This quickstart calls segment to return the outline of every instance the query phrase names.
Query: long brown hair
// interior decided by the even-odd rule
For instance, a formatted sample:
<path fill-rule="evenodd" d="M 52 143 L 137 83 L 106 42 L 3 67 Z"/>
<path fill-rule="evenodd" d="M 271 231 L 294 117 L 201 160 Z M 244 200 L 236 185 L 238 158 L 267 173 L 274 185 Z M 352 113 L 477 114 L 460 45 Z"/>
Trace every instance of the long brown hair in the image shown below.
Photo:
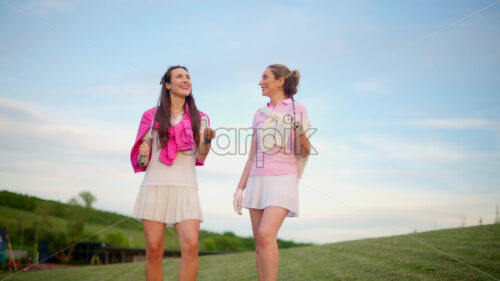
<path fill-rule="evenodd" d="M 168 142 L 168 132 L 171 125 L 171 101 L 170 92 L 165 85 L 171 82 L 171 77 L 173 69 L 181 68 L 188 71 L 187 67 L 176 65 L 168 68 L 168 69 L 162 77 L 160 82 L 161 86 L 160 103 L 155 114 L 155 120 L 159 122 L 158 134 L 159 136 L 159 148 L 163 148 Z M 192 92 L 185 99 L 185 104 L 182 106 L 185 111 L 185 105 L 188 104 L 189 113 L 191 120 L 191 125 L 196 146 L 199 145 L 200 137 L 200 115 L 195 103 L 195 101 Z"/>

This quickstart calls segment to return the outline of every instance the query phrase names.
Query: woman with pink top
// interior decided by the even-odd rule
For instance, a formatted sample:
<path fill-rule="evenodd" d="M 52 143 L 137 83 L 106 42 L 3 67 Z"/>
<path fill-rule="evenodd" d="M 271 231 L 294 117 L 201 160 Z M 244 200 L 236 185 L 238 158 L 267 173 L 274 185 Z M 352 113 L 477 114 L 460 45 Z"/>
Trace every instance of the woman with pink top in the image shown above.
<path fill-rule="evenodd" d="M 146 243 L 146 261 L 145 268 L 147 280 L 163 280 L 162 261 L 164 250 L 164 234 L 166 225 L 174 226 L 178 236 L 181 253 L 181 259 L 179 271 L 179 280 L 195 280 L 198 272 L 198 244 L 200 223 L 203 219 L 198 194 L 195 165 L 203 165 L 210 148 L 210 142 L 215 136 L 215 132 L 209 128 L 209 117 L 197 109 L 191 90 L 192 86 L 187 68 L 180 66 L 174 66 L 167 69 L 161 80 L 161 93 L 159 105 L 146 111 L 142 117 L 134 146 L 131 153 L 131 161 L 135 172 L 146 172 L 136 199 L 133 215 L 137 219 L 142 220 Z"/>
<path fill-rule="evenodd" d="M 278 274 L 279 260 L 279 254 L 277 242 L 277 234 L 285 217 L 298 217 L 298 180 L 301 176 L 304 167 L 311 149 L 307 134 L 310 125 L 305 106 L 294 101 L 293 97 L 297 92 L 300 75 L 298 70 L 290 71 L 286 66 L 278 64 L 272 64 L 265 70 L 259 83 L 263 95 L 270 98 L 270 102 L 255 113 L 252 124 L 253 132 L 250 153 L 234 196 L 233 204 L 236 212 L 241 215 L 242 206 L 249 209 L 255 243 L 257 268 L 259 280 L 276 280 Z"/>

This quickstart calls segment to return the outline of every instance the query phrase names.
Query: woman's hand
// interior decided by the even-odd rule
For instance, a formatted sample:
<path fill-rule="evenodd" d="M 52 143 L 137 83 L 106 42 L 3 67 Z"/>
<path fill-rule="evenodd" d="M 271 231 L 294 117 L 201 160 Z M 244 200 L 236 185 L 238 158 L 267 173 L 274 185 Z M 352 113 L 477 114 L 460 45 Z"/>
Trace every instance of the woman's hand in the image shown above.
<path fill-rule="evenodd" d="M 142 142 L 139 148 L 139 156 L 146 156 L 147 159 L 149 159 L 150 152 L 151 150 L 151 146 L 149 145 L 147 140 L 146 140 Z"/>
<path fill-rule="evenodd" d="M 137 161 L 138 161 L 140 166 L 142 167 L 146 167 L 147 166 L 149 162 L 149 158 L 151 149 L 151 147 L 149 144 L 149 140 L 146 138 L 141 144 L 139 148 L 139 153 Z M 143 162 L 141 161 L 143 156 L 145 159 L 145 161 Z"/>
<path fill-rule="evenodd" d="M 233 207 L 236 213 L 240 215 L 242 215 L 242 211 L 241 213 L 242 207 L 241 205 L 242 197 L 243 190 L 239 188 L 237 188 L 237 189 L 233 195 L 234 200 L 233 201 Z"/>
<path fill-rule="evenodd" d="M 291 125 L 292 130 L 295 132 L 296 141 L 296 145 L 295 149 L 297 153 L 303 157 L 307 157 L 310 153 L 311 149 L 311 145 L 305 132 L 303 123 L 302 122 L 298 122 Z"/>
<path fill-rule="evenodd" d="M 304 134 L 305 133 L 304 131 L 304 127 L 302 123 L 302 122 L 298 121 L 300 122 L 293 123 L 290 127 L 295 131 L 298 136 L 300 136 Z"/>
<path fill-rule="evenodd" d="M 202 136 L 200 142 L 199 148 L 196 153 L 196 156 L 199 161 L 203 163 L 205 160 L 210 150 L 210 145 L 211 141 L 215 136 L 215 132 L 213 129 L 209 128 L 205 128 L 202 134 Z"/>
<path fill-rule="evenodd" d="M 210 128 L 205 128 L 203 135 L 203 139 L 207 142 L 210 142 L 214 137 L 215 139 L 216 134 L 214 130 Z"/>

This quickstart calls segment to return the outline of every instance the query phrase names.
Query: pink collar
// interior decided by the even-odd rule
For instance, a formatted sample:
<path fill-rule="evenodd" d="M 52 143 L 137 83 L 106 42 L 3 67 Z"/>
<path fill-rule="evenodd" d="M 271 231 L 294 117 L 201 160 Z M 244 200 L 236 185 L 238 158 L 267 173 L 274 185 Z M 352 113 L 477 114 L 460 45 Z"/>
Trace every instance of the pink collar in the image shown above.
<path fill-rule="evenodd" d="M 281 104 L 288 105 L 292 103 L 292 99 L 291 98 L 288 98 L 284 99 L 277 103 L 276 106 L 280 105 Z M 268 102 L 267 105 L 269 107 L 271 107 L 271 102 Z"/>

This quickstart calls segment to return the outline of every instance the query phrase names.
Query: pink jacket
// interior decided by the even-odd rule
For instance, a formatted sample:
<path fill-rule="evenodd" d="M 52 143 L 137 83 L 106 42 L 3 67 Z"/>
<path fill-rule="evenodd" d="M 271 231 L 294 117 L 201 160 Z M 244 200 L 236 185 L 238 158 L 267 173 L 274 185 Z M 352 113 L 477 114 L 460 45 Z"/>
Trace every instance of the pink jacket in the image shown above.
<path fill-rule="evenodd" d="M 193 150 L 195 147 L 193 134 L 191 124 L 191 120 L 186 105 L 186 109 L 184 113 L 183 120 L 177 124 L 169 128 L 168 137 L 169 135 L 168 141 L 160 152 L 159 161 L 171 166 L 179 151 Z M 131 162 L 135 173 L 145 171 L 147 167 L 141 167 L 137 160 L 139 153 L 139 149 L 142 139 L 148 132 L 151 126 L 156 109 L 155 106 L 144 113 L 141 119 L 136 139 L 131 151 Z M 155 120 L 152 128 L 159 128 L 159 123 Z M 204 163 L 196 159 L 196 165 L 199 166 L 204 165 Z M 207 115 L 200 111 L 200 117 L 206 116 L 208 120 Z"/>

